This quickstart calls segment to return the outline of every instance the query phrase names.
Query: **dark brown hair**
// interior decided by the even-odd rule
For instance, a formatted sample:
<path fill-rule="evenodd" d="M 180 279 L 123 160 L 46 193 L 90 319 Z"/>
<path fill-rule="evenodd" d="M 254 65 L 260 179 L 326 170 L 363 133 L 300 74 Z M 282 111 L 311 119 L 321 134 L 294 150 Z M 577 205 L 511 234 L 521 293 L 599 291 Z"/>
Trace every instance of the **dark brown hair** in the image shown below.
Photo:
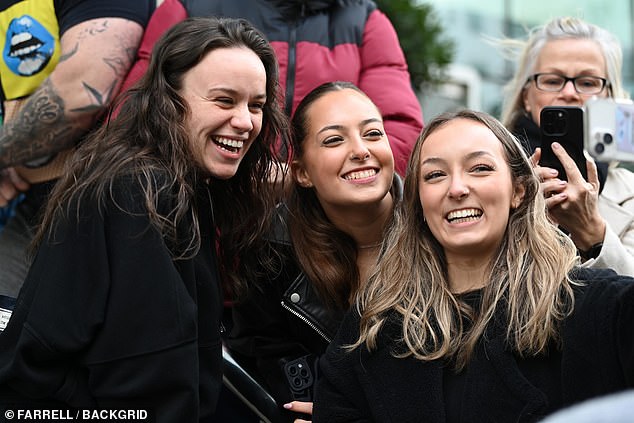
<path fill-rule="evenodd" d="M 279 106 L 279 73 L 274 51 L 262 34 L 244 20 L 238 19 L 194 17 L 186 19 L 169 29 L 155 45 L 147 72 L 117 103 L 120 107 L 118 114 L 86 140 L 77 150 L 69 167 L 52 192 L 34 246 L 43 241 L 48 232 L 52 234 L 54 224 L 68 216 L 72 210 L 79 216 L 81 203 L 86 198 L 96 201 L 102 206 L 109 197 L 114 181 L 124 175 L 133 178 L 144 190 L 146 207 L 152 224 L 159 230 L 169 245 L 188 245 L 186 251 L 171 251 L 175 259 L 190 256 L 198 250 L 201 241 L 193 196 L 197 185 L 206 182 L 208 177 L 194 166 L 188 133 L 184 125 L 189 109 L 180 92 L 185 74 L 202 60 L 210 51 L 221 48 L 245 47 L 253 51 L 263 63 L 266 73 L 266 102 L 263 109 L 263 127 L 233 177 L 227 180 L 210 179 L 210 192 L 219 239 L 221 266 L 232 288 L 240 287 L 258 258 L 253 254 L 241 256 L 240 251 L 251 250 L 260 243 L 260 236 L 269 223 L 274 209 L 275 195 L 268 176 L 279 165 L 275 145 L 287 129 L 287 121 Z M 167 194 L 173 196 L 172 207 L 167 213 L 157 210 L 158 198 Z M 184 235 L 182 223 L 191 216 L 192 222 Z M 163 176 L 156 181 L 156 173 Z"/>
<path fill-rule="evenodd" d="M 338 309 L 347 310 L 360 284 L 360 277 L 356 262 L 357 254 L 357 247 L 352 237 L 339 229 L 328 219 L 313 188 L 306 188 L 294 183 L 290 189 L 290 195 L 288 203 L 289 211 L 289 229 L 296 257 L 300 265 L 322 299 L 327 304 Z M 336 81 L 322 84 L 305 96 L 298 106 L 291 121 L 293 159 L 300 159 L 303 155 L 303 145 L 307 135 L 309 123 L 309 110 L 313 103 L 329 92 L 350 89 L 365 95 L 359 88 L 348 82 Z"/>

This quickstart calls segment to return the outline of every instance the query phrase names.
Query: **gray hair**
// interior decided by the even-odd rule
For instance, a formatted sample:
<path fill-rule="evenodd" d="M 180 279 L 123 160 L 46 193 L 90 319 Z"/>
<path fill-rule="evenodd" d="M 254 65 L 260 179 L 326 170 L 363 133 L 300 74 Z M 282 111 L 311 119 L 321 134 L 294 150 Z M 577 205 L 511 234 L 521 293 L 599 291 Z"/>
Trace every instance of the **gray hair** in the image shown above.
<path fill-rule="evenodd" d="M 595 25 L 573 17 L 560 17 L 552 20 L 545 25 L 536 27 L 530 30 L 526 41 L 514 40 L 503 40 L 501 43 L 507 53 L 517 52 L 521 50 L 515 74 L 505 87 L 505 92 L 501 117 L 502 123 L 509 128 L 513 127 L 517 119 L 524 111 L 522 93 L 528 79 L 534 71 L 538 57 L 546 43 L 550 41 L 565 39 L 586 39 L 595 41 L 599 46 L 606 63 L 609 96 L 616 98 L 626 98 L 630 97 L 622 85 L 622 51 L 619 41 L 608 31 Z"/>

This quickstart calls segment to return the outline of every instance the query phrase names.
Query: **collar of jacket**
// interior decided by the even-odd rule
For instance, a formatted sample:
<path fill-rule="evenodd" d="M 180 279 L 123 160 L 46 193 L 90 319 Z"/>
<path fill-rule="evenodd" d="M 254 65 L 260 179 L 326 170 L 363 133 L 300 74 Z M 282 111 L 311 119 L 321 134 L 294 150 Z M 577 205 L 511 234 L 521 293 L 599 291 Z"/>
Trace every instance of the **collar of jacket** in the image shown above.
<path fill-rule="evenodd" d="M 296 19 L 310 15 L 330 10 L 336 6 L 342 7 L 354 2 L 359 2 L 359 0 L 269 0 L 282 15 L 288 19 Z"/>

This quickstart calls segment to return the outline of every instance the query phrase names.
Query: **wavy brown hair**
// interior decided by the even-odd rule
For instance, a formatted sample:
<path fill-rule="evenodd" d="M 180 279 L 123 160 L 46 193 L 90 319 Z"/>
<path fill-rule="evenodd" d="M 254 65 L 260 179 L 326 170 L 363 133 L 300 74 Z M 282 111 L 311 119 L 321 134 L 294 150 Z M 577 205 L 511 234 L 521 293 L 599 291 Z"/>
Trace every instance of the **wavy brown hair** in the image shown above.
<path fill-rule="evenodd" d="M 573 309 L 572 282 L 568 275 L 576 262 L 576 250 L 570 239 L 548 220 L 543 196 L 539 192 L 539 184 L 528 159 L 519 143 L 497 120 L 484 113 L 465 110 L 441 115 L 430 122 L 418 139 L 409 162 L 402 204 L 397 208 L 393 225 L 388 232 L 377 267 L 358 299 L 357 306 L 361 314 L 360 336 L 353 348 L 365 344 L 370 349 L 376 348 L 378 335 L 389 316 L 397 315 L 402 327 L 402 340 L 406 350 L 395 354 L 399 356 L 412 355 L 421 360 L 450 359 L 461 369 L 468 363 L 476 345 L 499 310 L 505 315 L 507 341 L 519 354 L 535 355 L 546 350 L 552 340 L 559 340 L 559 324 Z M 480 310 L 474 310 L 450 291 L 444 250 L 430 230 L 424 218 L 419 195 L 421 148 L 429 135 L 456 119 L 466 119 L 485 125 L 500 141 L 511 172 L 513 184 L 523 186 L 525 194 L 519 206 L 511 211 L 504 236 L 496 256 L 489 265 L 488 284 L 483 290 Z M 462 320 L 464 316 L 471 318 L 474 324 L 468 329 L 463 328 Z"/>
<path fill-rule="evenodd" d="M 186 19 L 169 29 L 154 46 L 148 70 L 138 82 L 118 100 L 119 112 L 79 146 L 64 174 L 52 192 L 33 246 L 42 242 L 48 234 L 53 235 L 54 224 L 74 211 L 79 217 L 82 201 L 95 201 L 102 207 L 112 196 L 112 186 L 120 177 L 131 177 L 143 188 L 146 206 L 151 222 L 161 233 L 169 245 L 187 245 L 185 249 L 171 251 L 175 259 L 189 257 L 196 253 L 200 245 L 200 234 L 194 199 L 195 191 L 200 184 L 209 184 L 215 222 L 219 235 L 221 265 L 231 287 L 239 289 L 258 259 L 257 254 L 241 255 L 241 251 L 257 249 L 264 228 L 268 227 L 274 208 L 275 197 L 273 184 L 269 183 L 269 175 L 279 167 L 276 144 L 288 128 L 287 121 L 279 106 L 279 73 L 274 51 L 263 35 L 246 21 L 237 19 L 195 17 Z M 266 102 L 263 109 L 263 123 L 261 131 L 246 154 L 235 175 L 227 180 L 209 179 L 208 175 L 196 166 L 190 148 L 189 136 L 184 124 L 190 111 L 181 94 L 184 75 L 195 66 L 213 49 L 245 47 L 253 51 L 263 63 L 266 73 Z M 159 198 L 166 195 L 173 199 L 170 210 L 158 211 Z M 189 233 L 183 235 L 181 223 L 188 221 Z"/>

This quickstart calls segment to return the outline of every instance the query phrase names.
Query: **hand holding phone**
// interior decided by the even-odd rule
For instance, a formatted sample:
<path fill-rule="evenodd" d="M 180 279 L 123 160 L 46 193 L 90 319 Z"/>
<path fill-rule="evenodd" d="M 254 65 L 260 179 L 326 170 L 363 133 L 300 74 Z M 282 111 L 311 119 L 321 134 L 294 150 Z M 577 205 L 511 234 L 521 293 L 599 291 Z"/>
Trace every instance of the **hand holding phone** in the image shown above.
<path fill-rule="evenodd" d="M 588 178 L 587 174 L 586 159 L 584 155 L 584 111 L 581 107 L 569 106 L 548 106 L 543 108 L 540 114 L 541 146 L 541 157 L 539 163 L 540 166 L 552 168 L 558 170 L 558 178 L 564 180 L 569 180 L 563 166 L 552 150 L 551 145 L 554 142 L 559 142 L 575 163 L 586 182 Z"/>

